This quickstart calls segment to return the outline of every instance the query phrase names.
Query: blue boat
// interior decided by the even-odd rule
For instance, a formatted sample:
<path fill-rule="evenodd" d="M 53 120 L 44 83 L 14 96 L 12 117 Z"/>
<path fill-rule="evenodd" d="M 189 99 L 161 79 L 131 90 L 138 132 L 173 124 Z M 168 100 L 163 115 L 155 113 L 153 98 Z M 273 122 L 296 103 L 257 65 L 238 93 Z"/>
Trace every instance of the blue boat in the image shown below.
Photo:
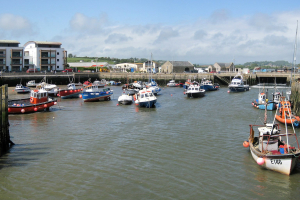
<path fill-rule="evenodd" d="M 200 89 L 204 89 L 206 91 L 214 91 L 219 89 L 219 86 L 217 85 L 212 84 L 212 83 L 211 81 L 206 79 L 202 79 L 201 82 Z"/>
<path fill-rule="evenodd" d="M 98 88 L 98 86 L 94 85 L 93 85 L 86 87 L 83 91 L 82 96 L 82 100 L 83 98 L 84 102 L 92 102 L 99 101 L 110 100 L 110 96 L 113 94 L 113 90 L 110 90 L 110 88 Z"/>

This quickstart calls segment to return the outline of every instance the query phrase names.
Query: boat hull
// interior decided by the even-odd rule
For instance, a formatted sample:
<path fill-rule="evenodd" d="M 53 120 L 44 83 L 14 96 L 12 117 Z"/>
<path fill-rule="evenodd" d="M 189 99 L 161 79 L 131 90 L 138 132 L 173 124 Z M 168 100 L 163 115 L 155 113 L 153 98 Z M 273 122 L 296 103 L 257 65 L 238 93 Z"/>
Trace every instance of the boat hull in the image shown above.
<path fill-rule="evenodd" d="M 200 89 L 204 89 L 206 91 L 213 91 L 218 90 L 218 87 L 211 85 L 202 85 L 201 84 Z"/>
<path fill-rule="evenodd" d="M 229 86 L 229 90 L 232 92 L 242 92 L 249 91 L 249 86 L 247 87 L 248 86 L 241 87 Z"/>
<path fill-rule="evenodd" d="M 110 100 L 110 96 L 113 94 L 111 92 L 105 93 L 107 92 L 83 92 L 82 94 L 82 98 L 84 101 L 85 102 L 91 102 L 102 101 L 106 101 Z"/>
<path fill-rule="evenodd" d="M 131 105 L 133 101 L 131 100 L 121 100 L 117 102 L 120 104 L 127 105 Z"/>
<path fill-rule="evenodd" d="M 150 100 L 152 101 L 147 101 L 139 102 L 139 106 L 142 107 L 151 108 L 155 106 L 156 100 Z"/>
<path fill-rule="evenodd" d="M 192 98 L 197 98 L 204 97 L 205 96 L 205 92 L 201 92 L 189 93 L 188 92 L 186 93 L 187 97 Z"/>
<path fill-rule="evenodd" d="M 50 99 L 49 97 L 48 101 L 36 104 L 31 104 L 30 102 L 30 98 L 28 98 L 24 99 L 12 100 L 8 101 L 8 114 L 24 114 L 49 110 L 50 107 L 56 104 L 57 100 L 55 99 Z"/>
<path fill-rule="evenodd" d="M 75 89 L 77 90 L 59 90 L 58 95 L 59 96 L 63 99 L 75 98 L 79 98 L 79 95 L 83 92 L 79 89 Z"/>
<path fill-rule="evenodd" d="M 265 105 L 263 104 L 259 104 L 255 102 L 252 102 L 253 107 L 263 110 L 265 110 Z M 268 103 L 267 106 L 267 110 L 272 111 L 270 110 L 275 110 L 276 108 L 276 104 L 272 102 L 270 103 Z"/>
<path fill-rule="evenodd" d="M 258 158 L 262 157 L 264 160 L 264 164 L 260 165 L 264 168 L 271 170 L 276 171 L 283 174 L 290 175 L 294 169 L 298 161 L 298 157 L 300 154 L 300 153 L 294 154 L 296 155 L 290 154 L 268 155 L 260 153 L 260 152 L 255 149 L 251 143 L 250 144 L 250 151 L 252 156 L 256 163 L 258 159 Z"/>
<path fill-rule="evenodd" d="M 279 115 L 275 115 L 276 120 L 284 124 L 285 124 L 285 120 L 286 122 L 286 124 L 291 125 L 293 124 L 295 128 L 296 127 L 300 127 L 300 121 L 299 117 L 298 117 L 294 119 L 286 118 L 288 119 L 283 118 Z"/>

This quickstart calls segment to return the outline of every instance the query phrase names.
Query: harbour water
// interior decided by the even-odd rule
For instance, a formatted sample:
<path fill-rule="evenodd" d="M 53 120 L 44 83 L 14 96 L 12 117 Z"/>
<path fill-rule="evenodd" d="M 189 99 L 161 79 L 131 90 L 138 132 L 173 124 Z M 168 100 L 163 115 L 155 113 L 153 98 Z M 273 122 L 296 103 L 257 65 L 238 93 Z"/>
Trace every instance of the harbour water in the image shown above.
<path fill-rule="evenodd" d="M 283 175 L 278 173 L 263 169 L 255 163 L 250 154 L 249 149 L 244 148 L 242 144 L 249 134 L 249 124 L 262 123 L 263 119 L 263 111 L 253 108 L 251 104 L 252 100 L 257 98 L 259 90 L 255 88 L 243 93 L 228 93 L 227 87 L 222 87 L 219 91 L 207 92 L 205 97 L 196 99 L 188 99 L 183 93 L 183 88 L 173 88 L 163 87 L 155 109 L 140 108 L 135 105 L 117 105 L 117 98 L 122 94 L 121 87 L 113 86 L 114 94 L 111 101 L 84 103 L 82 99 L 67 99 L 59 100 L 58 105 L 52 108 L 50 112 L 46 112 L 9 116 L 11 139 L 15 144 L 8 153 L 0 158 L 0 199 L 185 199 L 298 199 L 300 194 L 300 170 L 298 169 L 290 176 Z M 18 97 L 11 90 L 10 98 Z M 268 115 L 274 115 L 275 111 L 268 111 Z M 269 95 L 273 91 L 269 88 Z M 296 129 L 298 136 L 300 129 Z"/>

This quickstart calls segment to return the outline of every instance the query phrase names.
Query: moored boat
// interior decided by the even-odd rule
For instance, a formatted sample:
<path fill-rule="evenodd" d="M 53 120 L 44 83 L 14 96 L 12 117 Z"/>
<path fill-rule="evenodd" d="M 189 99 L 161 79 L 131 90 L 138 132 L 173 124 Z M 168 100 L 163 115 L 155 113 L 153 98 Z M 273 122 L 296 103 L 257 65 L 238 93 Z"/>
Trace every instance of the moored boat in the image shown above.
<path fill-rule="evenodd" d="M 86 87 L 85 88 L 82 93 L 82 98 L 84 101 L 85 102 L 90 102 L 101 101 L 108 100 L 112 99 L 109 97 L 113 94 L 113 90 L 110 90 L 110 88 L 98 88 L 98 86 L 92 85 Z"/>
<path fill-rule="evenodd" d="M 177 83 L 175 83 L 175 80 L 171 80 L 171 82 L 170 80 L 168 84 L 167 82 L 167 86 L 170 87 L 176 87 L 180 85 Z"/>
<path fill-rule="evenodd" d="M 202 79 L 201 82 L 200 88 L 205 90 L 206 91 L 214 91 L 219 89 L 219 86 L 217 85 L 212 84 L 212 81 L 206 79 Z"/>
<path fill-rule="evenodd" d="M 194 81 L 188 88 L 184 94 L 188 95 L 186 96 L 190 98 L 190 97 L 195 98 L 204 97 L 205 95 L 205 90 L 200 88 L 200 87 L 199 83 Z"/>
<path fill-rule="evenodd" d="M 245 85 L 243 80 L 243 76 L 241 74 L 237 74 L 232 80 L 228 87 L 231 93 L 232 92 L 240 92 L 249 91 L 249 85 Z"/>
<path fill-rule="evenodd" d="M 27 87 L 36 87 L 37 83 L 36 85 L 35 80 L 30 80 L 32 81 L 28 81 L 26 84 Z"/>
<path fill-rule="evenodd" d="M 252 105 L 256 108 L 263 110 L 265 109 L 265 106 L 267 106 L 267 110 L 275 110 L 276 108 L 276 104 L 272 101 L 268 101 L 267 98 L 267 94 L 264 92 L 259 92 L 258 97 L 258 99 L 254 99 L 256 100 L 252 101 Z"/>
<path fill-rule="evenodd" d="M 133 97 L 131 96 L 132 95 L 126 94 L 125 90 L 120 97 L 119 95 L 118 102 L 119 103 L 124 105 L 128 105 L 132 104 L 133 100 Z"/>
<path fill-rule="evenodd" d="M 69 83 L 71 84 L 68 84 L 66 89 L 59 89 L 57 96 L 61 97 L 62 99 L 75 98 L 79 98 L 79 96 L 82 92 L 82 89 L 80 88 L 76 88 L 76 85 L 73 83 Z"/>
<path fill-rule="evenodd" d="M 265 108 L 265 116 L 264 125 L 250 125 L 250 132 L 248 140 L 243 143 L 243 147 L 250 147 L 250 151 L 253 158 L 257 163 L 259 165 L 267 169 L 279 172 L 283 174 L 290 175 L 294 169 L 297 164 L 300 154 L 300 150 L 299 145 L 295 131 L 293 128 L 293 133 L 288 132 L 287 128 L 285 129 L 285 133 L 281 133 L 281 131 L 278 124 L 271 123 L 267 123 L 267 111 Z M 256 131 L 259 135 L 254 135 Z"/>
<path fill-rule="evenodd" d="M 8 113 L 11 114 L 19 114 L 36 112 L 40 111 L 49 110 L 50 107 L 56 104 L 57 100 L 48 96 L 48 92 L 46 90 L 42 89 L 34 89 L 36 90 L 31 90 L 30 98 L 16 99 L 12 100 L 8 100 Z"/>
<path fill-rule="evenodd" d="M 135 99 L 136 99 L 135 102 L 137 104 L 141 107 L 151 108 L 154 107 L 157 101 L 157 99 L 155 95 L 153 94 L 151 90 L 147 89 L 141 89 L 143 90 L 138 90 L 140 91 L 136 94 Z"/>
<path fill-rule="evenodd" d="M 275 116 L 276 120 L 284 124 L 285 122 L 288 125 L 293 125 L 295 127 L 299 127 L 300 125 L 300 117 L 293 114 L 291 110 L 291 106 L 290 102 L 285 99 L 285 97 L 281 97 L 282 99 L 279 105 L 279 114 L 276 114 Z"/>
<path fill-rule="evenodd" d="M 17 84 L 15 88 L 15 91 L 20 94 L 24 93 L 28 93 L 32 90 L 28 87 L 24 86 L 21 84 Z"/>

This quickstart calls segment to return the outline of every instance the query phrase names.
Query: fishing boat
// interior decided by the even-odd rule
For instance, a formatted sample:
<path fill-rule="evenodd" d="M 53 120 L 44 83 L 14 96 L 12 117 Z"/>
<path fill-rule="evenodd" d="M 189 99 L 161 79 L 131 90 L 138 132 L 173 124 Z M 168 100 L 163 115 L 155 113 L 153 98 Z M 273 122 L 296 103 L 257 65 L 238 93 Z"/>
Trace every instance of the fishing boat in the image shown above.
<path fill-rule="evenodd" d="M 144 88 L 146 89 L 139 90 L 139 91 L 135 96 L 135 103 L 139 105 L 141 107 L 151 108 L 154 107 L 157 101 L 157 99 L 155 95 L 153 94 L 151 90 Z"/>
<path fill-rule="evenodd" d="M 46 90 L 42 89 L 34 89 L 36 90 L 31 90 L 30 98 L 17 99 L 13 100 L 8 100 L 8 113 L 11 114 L 19 114 L 30 113 L 47 110 L 48 111 L 51 106 L 56 105 L 57 101 L 57 100 L 53 98 L 48 96 L 48 92 Z"/>
<path fill-rule="evenodd" d="M 299 127 L 300 125 L 300 117 L 293 114 L 291 110 L 291 106 L 290 102 L 285 99 L 285 97 L 281 97 L 282 99 L 279 105 L 279 114 L 276 114 L 275 116 L 276 120 L 282 123 L 286 123 L 288 125 L 293 125 L 295 127 Z"/>
<path fill-rule="evenodd" d="M 138 89 L 141 90 L 147 87 L 142 83 L 144 82 L 140 81 L 134 81 L 133 84 L 134 89 Z"/>
<path fill-rule="evenodd" d="M 21 84 L 17 84 L 15 88 L 15 91 L 20 94 L 27 93 L 28 93 L 32 90 L 28 87 L 24 86 Z"/>
<path fill-rule="evenodd" d="M 237 74 L 232 80 L 228 87 L 231 93 L 232 92 L 240 92 L 249 91 L 249 85 L 245 85 L 243 80 L 243 76 L 241 74 Z"/>
<path fill-rule="evenodd" d="M 85 87 L 82 93 L 82 98 L 84 101 L 85 102 L 105 101 L 107 101 L 111 99 L 112 98 L 110 98 L 114 91 L 109 88 L 97 88 L 99 87 L 94 85 L 90 85 L 86 87 Z"/>
<path fill-rule="evenodd" d="M 263 110 L 265 109 L 265 106 L 267 106 L 267 110 L 275 110 L 276 108 L 276 104 L 272 101 L 268 101 L 267 98 L 267 93 L 263 92 L 265 91 L 260 91 L 258 95 L 258 99 L 254 99 L 256 100 L 252 101 L 252 105 L 256 108 Z"/>
<path fill-rule="evenodd" d="M 183 85 L 184 90 L 185 89 L 188 89 L 189 85 L 190 87 L 191 81 L 189 78 Z"/>
<path fill-rule="evenodd" d="M 119 95 L 118 102 L 119 104 L 128 105 L 132 104 L 133 100 L 133 96 L 128 94 L 124 91 L 120 97 Z"/>
<path fill-rule="evenodd" d="M 35 80 L 30 80 L 32 81 L 28 81 L 26 84 L 27 87 L 36 87 L 37 83 L 36 85 Z"/>
<path fill-rule="evenodd" d="M 82 89 L 81 88 L 77 88 L 75 84 L 76 83 L 70 83 L 68 84 L 66 89 L 59 89 L 57 96 L 61 97 L 62 99 L 75 98 L 79 98 L 79 96 L 82 92 Z"/>
<path fill-rule="evenodd" d="M 212 81 L 208 80 L 204 78 L 204 79 L 201 80 L 201 83 L 200 88 L 205 90 L 206 91 L 214 91 L 219 89 L 219 86 L 217 85 L 212 84 Z"/>
<path fill-rule="evenodd" d="M 281 133 L 281 131 L 278 124 L 272 123 L 267 123 L 267 111 L 265 108 L 265 116 L 264 125 L 250 125 L 250 134 L 248 140 L 243 143 L 243 147 L 250 147 L 250 151 L 253 158 L 257 163 L 259 165 L 267 169 L 279 172 L 283 174 L 290 175 L 294 169 L 298 161 L 300 154 L 299 144 L 295 132 L 291 133 L 288 132 L 287 128 L 285 129 L 285 133 Z M 255 132 L 259 134 L 255 135 Z"/>
<path fill-rule="evenodd" d="M 186 96 L 190 98 L 192 98 L 190 97 L 195 98 L 204 97 L 205 95 L 205 90 L 200 88 L 200 86 L 198 82 L 194 81 L 188 88 L 184 94 L 188 95 Z"/>
<path fill-rule="evenodd" d="M 84 82 L 83 83 L 83 87 L 85 87 L 93 84 L 92 83 L 90 80 L 91 79 L 88 80 Z"/>
<path fill-rule="evenodd" d="M 106 83 L 103 82 L 98 80 L 95 80 L 92 84 L 96 86 L 98 86 L 98 88 L 103 88 L 104 87 Z"/>
<path fill-rule="evenodd" d="M 170 87 L 176 87 L 180 85 L 177 83 L 175 83 L 175 80 L 171 80 L 171 82 L 170 80 L 168 84 L 167 82 L 167 86 Z"/>

